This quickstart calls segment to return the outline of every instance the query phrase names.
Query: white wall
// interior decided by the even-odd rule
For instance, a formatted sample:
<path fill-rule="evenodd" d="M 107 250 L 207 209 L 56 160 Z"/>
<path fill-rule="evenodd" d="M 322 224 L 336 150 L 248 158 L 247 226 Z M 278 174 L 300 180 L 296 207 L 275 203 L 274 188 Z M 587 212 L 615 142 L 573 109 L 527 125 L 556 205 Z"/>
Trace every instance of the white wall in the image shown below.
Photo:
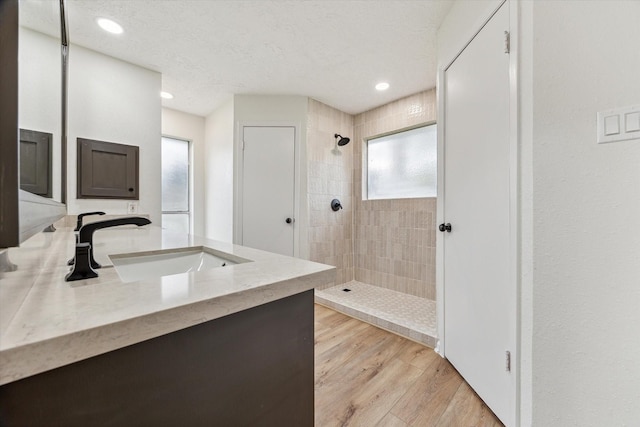
<path fill-rule="evenodd" d="M 110 214 L 126 214 L 128 201 L 107 199 L 76 199 L 76 141 L 78 137 L 139 146 L 140 166 L 139 213 L 149 214 L 151 221 L 157 224 L 161 224 L 161 105 L 159 94 L 161 87 L 161 74 L 78 46 L 71 45 L 69 57 L 68 158 L 68 214 L 74 214 L 94 210 L 102 210 Z"/>
<path fill-rule="evenodd" d="M 533 424 L 543 426 L 566 426 L 638 425 L 640 421 L 640 247 L 640 140 L 598 145 L 596 141 L 596 112 L 640 103 L 640 24 L 640 1 L 533 1 L 533 85 L 532 98 L 521 100 L 533 106 L 532 143 L 533 191 Z"/>
<path fill-rule="evenodd" d="M 21 27 L 19 31 L 19 128 L 33 130 L 52 134 L 52 198 L 57 201 L 61 200 L 61 99 L 61 74 L 60 41 L 49 36 Z"/>
<path fill-rule="evenodd" d="M 235 95 L 234 100 L 234 114 L 235 138 L 236 147 L 240 144 L 240 126 L 249 124 L 258 125 L 278 125 L 287 124 L 296 126 L 296 182 L 295 186 L 297 198 L 298 211 L 295 215 L 295 231 L 297 242 L 294 246 L 295 256 L 307 259 L 309 258 L 308 227 L 307 182 L 307 156 L 306 151 L 307 127 L 308 97 L 302 96 L 276 95 Z M 235 158 L 236 171 L 239 170 L 239 159 Z"/>
<path fill-rule="evenodd" d="M 204 195 L 205 222 L 204 227 L 205 237 L 226 242 L 232 242 L 233 236 L 233 190 L 234 168 L 234 100 L 230 99 L 207 117 L 205 123 L 205 134 L 206 142 L 204 154 L 205 161 L 204 186 L 205 190 Z"/>
<path fill-rule="evenodd" d="M 191 141 L 191 161 L 192 179 L 190 183 L 191 188 L 190 209 L 192 213 L 193 223 L 193 233 L 197 235 L 204 235 L 205 197 L 204 187 L 205 183 L 205 119 L 202 117 L 166 108 L 162 108 L 162 135 Z"/>

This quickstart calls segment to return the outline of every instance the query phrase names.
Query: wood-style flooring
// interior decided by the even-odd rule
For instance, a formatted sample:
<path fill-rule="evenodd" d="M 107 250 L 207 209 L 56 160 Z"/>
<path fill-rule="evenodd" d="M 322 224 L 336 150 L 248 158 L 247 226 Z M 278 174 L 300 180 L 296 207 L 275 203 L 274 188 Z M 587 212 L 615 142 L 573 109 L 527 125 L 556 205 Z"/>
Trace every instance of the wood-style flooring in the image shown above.
<path fill-rule="evenodd" d="M 315 427 L 348 426 L 385 427 L 408 426 L 428 427 L 433 426 L 459 427 L 476 426 L 503 426 L 500 422 L 451 365 L 429 348 L 327 308 L 316 304 L 315 309 Z"/>

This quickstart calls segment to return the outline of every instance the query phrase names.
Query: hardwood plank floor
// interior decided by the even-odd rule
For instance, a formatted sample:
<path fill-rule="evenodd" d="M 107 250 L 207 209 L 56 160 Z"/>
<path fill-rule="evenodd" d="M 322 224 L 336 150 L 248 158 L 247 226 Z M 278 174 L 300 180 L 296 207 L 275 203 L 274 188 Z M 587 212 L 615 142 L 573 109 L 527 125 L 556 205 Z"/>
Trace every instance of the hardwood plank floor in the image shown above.
<path fill-rule="evenodd" d="M 320 427 L 344 426 L 385 427 L 431 427 L 503 426 L 502 424 L 449 363 L 429 348 L 327 308 L 316 304 L 315 309 L 315 426 Z"/>

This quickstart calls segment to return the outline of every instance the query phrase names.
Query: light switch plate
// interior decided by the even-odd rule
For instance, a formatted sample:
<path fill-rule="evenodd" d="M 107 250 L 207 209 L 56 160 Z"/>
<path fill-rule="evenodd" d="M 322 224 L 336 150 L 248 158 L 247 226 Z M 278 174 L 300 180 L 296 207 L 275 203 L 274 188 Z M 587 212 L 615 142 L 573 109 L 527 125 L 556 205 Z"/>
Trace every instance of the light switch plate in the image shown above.
<path fill-rule="evenodd" d="M 640 139 L 640 105 L 633 106 L 603 111 L 597 113 L 597 143 L 605 143 L 629 140 Z"/>
<path fill-rule="evenodd" d="M 138 213 L 138 203 L 134 202 L 128 202 L 127 209 L 127 213 L 130 214 L 134 214 Z"/>

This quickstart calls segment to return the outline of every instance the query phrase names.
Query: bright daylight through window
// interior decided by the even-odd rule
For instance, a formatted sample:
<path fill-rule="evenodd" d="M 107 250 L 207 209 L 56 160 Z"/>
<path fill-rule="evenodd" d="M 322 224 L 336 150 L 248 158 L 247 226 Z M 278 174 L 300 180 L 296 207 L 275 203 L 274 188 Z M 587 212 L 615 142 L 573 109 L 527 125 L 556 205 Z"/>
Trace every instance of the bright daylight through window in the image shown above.
<path fill-rule="evenodd" d="M 437 191 L 437 126 L 433 124 L 371 139 L 366 142 L 367 164 L 365 181 L 366 187 L 363 192 L 368 200 L 431 197 L 436 197 Z"/>
<path fill-rule="evenodd" d="M 162 140 L 162 224 L 164 228 L 186 233 L 190 233 L 189 188 L 189 141 L 163 137 Z"/>

